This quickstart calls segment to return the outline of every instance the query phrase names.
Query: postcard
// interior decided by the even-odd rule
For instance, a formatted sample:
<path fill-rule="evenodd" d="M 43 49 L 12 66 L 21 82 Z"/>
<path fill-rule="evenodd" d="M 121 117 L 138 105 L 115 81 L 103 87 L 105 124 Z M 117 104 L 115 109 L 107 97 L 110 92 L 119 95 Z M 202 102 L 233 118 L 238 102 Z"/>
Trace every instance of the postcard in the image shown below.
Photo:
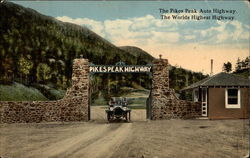
<path fill-rule="evenodd" d="M 0 5 L 0 136 L 0 158 L 45 158 L 54 157 L 77 158 L 174 158 L 185 157 L 189 158 L 212 157 L 231 158 L 249 158 L 250 144 L 249 125 L 250 57 L 250 31 L 250 5 L 248 1 L 212 0 L 184 1 L 178 0 L 152 1 L 35 1 L 1 0 Z"/>

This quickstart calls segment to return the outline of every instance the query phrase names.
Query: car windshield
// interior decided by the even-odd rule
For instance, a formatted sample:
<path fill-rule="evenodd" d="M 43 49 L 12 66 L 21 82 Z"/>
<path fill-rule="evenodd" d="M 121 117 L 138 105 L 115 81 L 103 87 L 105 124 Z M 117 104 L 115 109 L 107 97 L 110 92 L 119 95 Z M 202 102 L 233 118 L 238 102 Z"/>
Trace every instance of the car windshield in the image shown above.
<path fill-rule="evenodd" d="M 126 98 L 116 97 L 112 97 L 109 103 L 111 105 L 121 105 L 123 106 L 127 105 L 127 99 Z"/>

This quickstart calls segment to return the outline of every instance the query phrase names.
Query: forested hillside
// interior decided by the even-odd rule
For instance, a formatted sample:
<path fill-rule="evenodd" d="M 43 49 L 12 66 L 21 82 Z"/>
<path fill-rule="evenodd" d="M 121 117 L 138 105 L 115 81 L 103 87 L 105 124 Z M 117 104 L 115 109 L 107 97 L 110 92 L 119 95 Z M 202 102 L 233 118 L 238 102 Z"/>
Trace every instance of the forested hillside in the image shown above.
<path fill-rule="evenodd" d="M 140 65 L 141 63 L 141 65 L 145 64 L 150 63 L 152 62 L 154 58 L 148 53 L 145 51 L 137 47 L 129 46 L 121 46 L 123 47 L 118 47 L 125 51 L 134 56 L 138 59 L 137 60 L 136 64 Z"/>
<path fill-rule="evenodd" d="M 135 64 L 135 57 L 116 47 L 93 32 L 86 28 L 73 24 L 61 22 L 51 17 L 42 15 L 32 9 L 28 9 L 12 3 L 5 3 L 0 4 L 1 15 L 0 28 L 1 33 L 0 44 L 0 49 L 1 51 L 0 56 L 2 60 L 0 68 L 1 77 L 0 82 L 5 83 L 11 82 L 15 78 L 21 78 L 25 77 L 29 82 L 52 82 L 61 87 L 68 86 L 71 75 L 72 67 L 72 60 L 81 55 L 96 64 L 112 64 L 121 60 L 129 64 Z"/>
<path fill-rule="evenodd" d="M 55 89 L 65 89 L 69 87 L 71 83 L 72 65 L 73 59 L 81 57 L 86 58 L 91 62 L 95 64 L 114 64 L 119 61 L 123 61 L 127 64 L 146 64 L 151 63 L 154 58 L 146 52 L 139 48 L 129 46 L 121 47 L 117 47 L 90 30 L 86 27 L 59 21 L 52 17 L 46 16 L 39 13 L 34 10 L 9 2 L 2 2 L 0 6 L 1 13 L 0 28 L 0 84 L 4 85 L 11 84 L 15 81 L 30 86 L 35 87 L 41 91 L 48 99 L 58 99 L 58 97 L 54 97 L 51 91 L 48 87 Z M 146 74 L 124 74 L 108 75 L 100 74 L 91 77 L 92 89 L 93 94 L 96 93 L 93 97 L 97 96 L 98 91 L 108 92 L 112 95 L 117 95 L 121 87 L 138 87 L 151 88 L 151 82 L 150 76 Z M 203 74 L 189 72 L 184 69 L 176 68 L 170 70 L 171 78 L 171 86 L 177 90 L 181 89 L 185 85 L 204 78 Z"/>

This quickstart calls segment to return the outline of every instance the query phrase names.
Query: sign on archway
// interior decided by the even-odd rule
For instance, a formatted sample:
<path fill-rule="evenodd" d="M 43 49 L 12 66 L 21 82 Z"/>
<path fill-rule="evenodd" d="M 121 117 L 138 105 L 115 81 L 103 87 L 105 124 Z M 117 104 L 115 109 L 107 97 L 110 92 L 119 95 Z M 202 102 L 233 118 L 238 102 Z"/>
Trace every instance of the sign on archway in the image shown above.
<path fill-rule="evenodd" d="M 123 62 L 119 62 L 114 65 L 98 65 L 90 64 L 89 71 L 91 73 L 151 73 L 152 65 L 146 64 L 148 65 L 127 65 Z"/>

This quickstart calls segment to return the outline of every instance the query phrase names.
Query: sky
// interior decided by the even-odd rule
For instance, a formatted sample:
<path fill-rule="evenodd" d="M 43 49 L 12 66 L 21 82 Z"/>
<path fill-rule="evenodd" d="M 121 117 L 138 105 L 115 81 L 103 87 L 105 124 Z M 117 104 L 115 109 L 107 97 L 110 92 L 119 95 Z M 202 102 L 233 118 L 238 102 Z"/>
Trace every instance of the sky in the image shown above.
<path fill-rule="evenodd" d="M 117 46 L 136 46 L 146 51 L 156 58 L 161 54 L 163 58 L 168 59 L 170 64 L 182 67 L 190 70 L 207 74 L 211 73 L 210 64 L 210 60 L 213 59 L 214 63 L 213 73 L 216 74 L 222 71 L 223 63 L 230 61 L 234 67 L 238 58 L 243 59 L 249 56 L 250 10 L 250 4 L 246 1 L 12 1 L 15 3 L 34 9 L 40 13 L 54 17 L 59 20 L 73 23 L 87 27 L 109 41 Z M 213 16 L 227 18 L 223 20 L 216 19 L 212 19 Z M 204 17 L 203 20 L 197 20 L 197 17 Z M 177 15 L 180 19 L 174 19 Z M 168 18 L 162 19 L 163 16 Z"/>

